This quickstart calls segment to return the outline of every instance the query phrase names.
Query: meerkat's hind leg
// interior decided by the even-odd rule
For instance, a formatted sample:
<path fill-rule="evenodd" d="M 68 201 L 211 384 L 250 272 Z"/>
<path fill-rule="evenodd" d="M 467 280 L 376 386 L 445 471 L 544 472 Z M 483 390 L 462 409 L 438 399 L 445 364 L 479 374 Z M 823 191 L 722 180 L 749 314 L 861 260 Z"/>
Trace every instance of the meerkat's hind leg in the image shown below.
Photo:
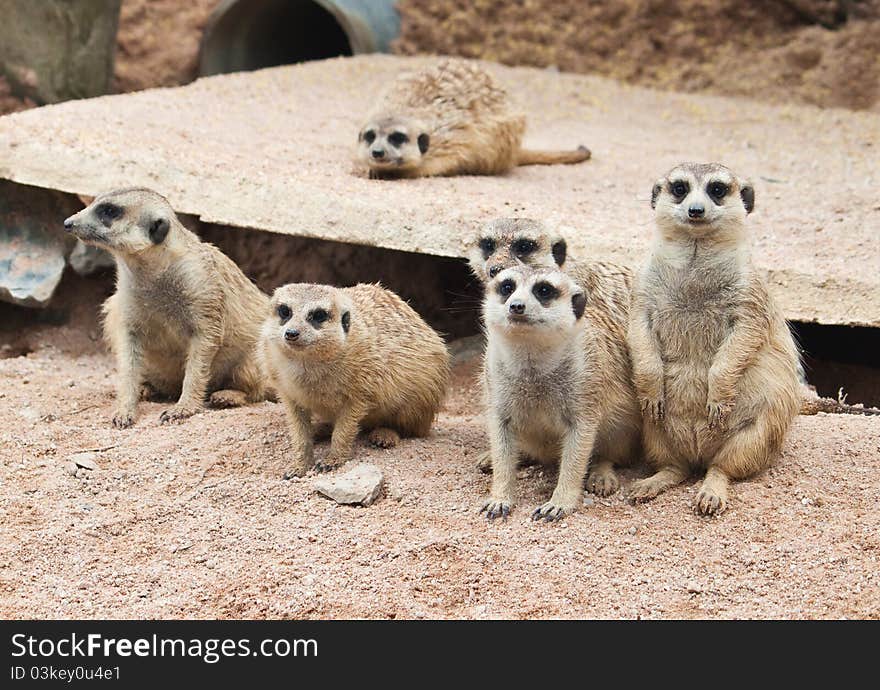
<path fill-rule="evenodd" d="M 736 432 L 724 443 L 710 463 L 694 504 L 695 511 L 703 515 L 713 515 L 723 512 L 727 504 L 729 479 L 743 479 L 755 474 L 768 466 L 779 449 L 787 427 L 779 424 L 779 419 L 765 413 L 757 416 L 754 423 Z"/>
<path fill-rule="evenodd" d="M 588 473 L 586 487 L 588 491 L 599 496 L 606 497 L 616 493 L 620 487 L 620 482 L 614 469 L 614 463 L 609 460 L 600 459 L 591 464 Z"/>
<path fill-rule="evenodd" d="M 380 448 L 391 448 L 397 445 L 400 441 L 400 436 L 397 431 L 386 427 L 379 427 L 371 430 L 368 435 L 368 439 L 371 444 Z"/>

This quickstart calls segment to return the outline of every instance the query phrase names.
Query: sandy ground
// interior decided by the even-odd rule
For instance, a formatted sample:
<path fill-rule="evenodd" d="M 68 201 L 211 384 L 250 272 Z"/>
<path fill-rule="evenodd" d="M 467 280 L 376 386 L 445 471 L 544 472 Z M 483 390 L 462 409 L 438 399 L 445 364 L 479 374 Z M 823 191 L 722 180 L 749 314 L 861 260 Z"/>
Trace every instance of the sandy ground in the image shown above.
<path fill-rule="evenodd" d="M 736 486 L 730 509 L 718 519 L 701 519 L 688 510 L 698 484 L 691 482 L 644 506 L 631 506 L 619 496 L 596 502 L 556 525 L 530 523 L 527 515 L 553 491 L 554 471 L 522 469 L 517 512 L 505 524 L 489 524 L 476 514 L 489 480 L 473 468 L 476 455 L 485 447 L 473 362 L 456 369 L 450 398 L 432 436 L 385 451 L 358 445 L 358 457 L 381 466 L 387 481 L 386 496 L 368 509 L 341 507 L 311 492 L 311 480 L 281 481 L 288 445 L 282 408 L 272 402 L 236 410 L 207 412 L 177 426 L 158 426 L 162 403 L 143 404 L 138 425 L 124 432 L 111 429 L 113 364 L 99 342 L 94 308 L 106 293 L 107 283 L 67 278 L 61 288 L 66 300 L 33 325 L 27 312 L 0 305 L 0 498 L 0 616 L 7 618 L 294 617 L 298 618 L 693 617 L 880 618 L 880 515 L 876 508 L 880 495 L 880 419 L 821 415 L 798 419 L 778 463 L 770 471 Z M 99 469 L 70 474 L 65 466 L 71 453 L 95 451 Z M 624 474 L 628 482 L 646 472 L 638 466 Z"/>

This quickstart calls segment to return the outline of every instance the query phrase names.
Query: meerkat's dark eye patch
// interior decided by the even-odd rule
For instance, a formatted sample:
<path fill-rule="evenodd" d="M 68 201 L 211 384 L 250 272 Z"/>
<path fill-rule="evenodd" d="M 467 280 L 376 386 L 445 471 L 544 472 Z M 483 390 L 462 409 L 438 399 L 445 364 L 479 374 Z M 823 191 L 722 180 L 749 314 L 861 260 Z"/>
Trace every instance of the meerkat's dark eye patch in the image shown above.
<path fill-rule="evenodd" d="M 549 282 L 541 281 L 534 285 L 532 291 L 535 296 L 541 303 L 545 305 L 559 296 L 559 290 Z"/>
<path fill-rule="evenodd" d="M 123 209 L 117 205 L 107 202 L 101 204 L 96 208 L 95 212 L 98 218 L 105 226 L 109 227 L 113 221 L 117 219 L 123 215 Z"/>
<path fill-rule="evenodd" d="M 716 205 L 721 205 L 722 200 L 725 198 L 729 191 L 729 187 L 725 183 L 718 181 L 712 181 L 707 186 L 707 193 Z"/>
<path fill-rule="evenodd" d="M 348 333 L 350 329 L 350 311 L 345 311 L 341 317 L 341 325 L 344 332 Z"/>
<path fill-rule="evenodd" d="M 329 320 L 330 316 L 329 312 L 323 309 L 319 308 L 311 311 L 307 316 L 307 320 L 315 326 L 319 326 Z"/>
<path fill-rule="evenodd" d="M 405 144 L 409 141 L 409 137 L 405 134 L 401 132 L 394 132 L 388 136 L 389 143 L 396 147 L 399 147 Z"/>
<path fill-rule="evenodd" d="M 280 319 L 282 324 L 287 322 L 292 316 L 292 311 L 288 305 L 284 304 L 279 304 L 276 308 L 276 313 Z"/>
<path fill-rule="evenodd" d="M 514 241 L 511 245 L 511 249 L 515 255 L 519 257 L 526 256 L 536 251 L 538 245 L 536 241 L 525 238 L 521 238 Z"/>
<path fill-rule="evenodd" d="M 417 141 L 418 146 L 421 154 L 424 154 L 428 151 L 429 147 L 430 138 L 428 134 L 423 133 L 418 136 Z"/>
<path fill-rule="evenodd" d="M 376 137 L 376 132 L 371 129 L 363 133 L 363 140 L 368 144 L 372 144 Z"/>
<path fill-rule="evenodd" d="M 483 258 L 487 259 L 495 252 L 496 248 L 496 243 L 494 239 L 489 237 L 485 237 L 480 239 L 478 245 L 481 251 Z"/>
<path fill-rule="evenodd" d="M 579 320 L 584 314 L 586 303 L 586 295 L 582 292 L 578 292 L 572 295 L 572 309 L 576 320 Z"/>
<path fill-rule="evenodd" d="M 690 190 L 690 186 L 687 182 L 680 180 L 669 183 L 669 191 L 672 196 L 680 200 L 686 196 Z"/>
<path fill-rule="evenodd" d="M 158 218 L 151 221 L 148 231 L 149 239 L 155 244 L 161 244 L 167 236 L 170 229 L 170 223 L 168 219 L 164 218 Z"/>
<path fill-rule="evenodd" d="M 509 297 L 516 289 L 516 283 L 511 279 L 506 279 L 500 283 L 497 289 L 499 294 L 503 297 Z"/>
<path fill-rule="evenodd" d="M 565 240 L 559 240 L 552 244 L 551 251 L 553 258 L 557 265 L 561 267 L 565 262 L 567 254 L 567 244 Z"/>

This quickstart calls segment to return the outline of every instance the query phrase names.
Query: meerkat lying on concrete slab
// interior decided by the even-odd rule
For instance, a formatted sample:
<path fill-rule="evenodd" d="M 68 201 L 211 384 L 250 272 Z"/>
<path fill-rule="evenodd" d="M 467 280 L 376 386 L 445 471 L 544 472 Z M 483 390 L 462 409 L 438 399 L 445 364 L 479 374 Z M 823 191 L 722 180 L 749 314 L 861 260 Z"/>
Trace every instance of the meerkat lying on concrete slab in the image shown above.
<path fill-rule="evenodd" d="M 544 463 L 559 462 L 559 478 L 551 499 L 534 511 L 533 519 L 556 520 L 573 511 L 582 503 L 584 481 L 591 456 L 612 464 L 621 448 L 632 446 L 628 438 L 615 439 L 613 430 L 628 428 L 631 435 L 637 435 L 637 425 L 620 425 L 620 417 L 633 417 L 633 404 L 629 380 L 621 374 L 620 351 L 595 313 L 589 313 L 589 298 L 570 276 L 557 269 L 522 265 L 502 270 L 487 286 L 484 307 L 487 344 L 483 374 L 487 406 L 486 415 L 491 448 L 493 476 L 491 494 L 482 509 L 490 519 L 507 516 L 513 507 L 517 463 L 521 453 Z"/>
<path fill-rule="evenodd" d="M 613 466 L 630 464 L 640 456 L 640 436 L 641 418 L 632 382 L 628 347 L 626 339 L 632 274 L 627 267 L 607 262 L 579 262 L 568 258 L 566 240 L 537 220 L 520 218 L 499 218 L 487 224 L 472 244 L 469 253 L 471 269 L 484 283 L 497 276 L 500 271 L 518 265 L 562 269 L 586 294 L 586 314 L 596 328 L 601 330 L 611 356 L 607 362 L 608 378 L 616 383 L 610 391 L 610 404 L 617 412 L 608 416 L 600 429 L 586 484 L 588 490 L 604 497 L 616 492 L 620 485 Z M 491 469 L 491 453 L 484 453 L 478 458 L 477 467 L 486 473 Z"/>
<path fill-rule="evenodd" d="M 525 117 L 513 110 L 507 94 L 484 69 L 475 63 L 459 60 L 444 60 L 435 66 L 413 74 L 400 76 L 380 98 L 358 133 L 356 160 L 374 178 L 405 178 L 475 174 L 487 175 L 502 174 L 519 165 L 577 163 L 590 159 L 590 151 L 582 146 L 573 151 L 535 151 L 522 149 L 521 144 L 526 124 Z"/>
<path fill-rule="evenodd" d="M 266 393 L 255 353 L 262 317 L 269 300 L 227 256 L 182 226 L 166 199 L 150 189 L 128 188 L 101 194 L 85 209 L 65 220 L 63 227 L 84 242 L 110 251 L 117 263 L 117 290 L 104 304 L 104 334 L 117 360 L 117 410 L 113 418 L 113 425 L 121 429 L 133 425 L 144 386 L 168 397 L 179 397 L 177 404 L 161 414 L 161 422 L 183 419 L 203 409 L 206 395 L 211 393 L 212 405 L 230 406 L 263 400 Z"/>
<path fill-rule="evenodd" d="M 646 500 L 683 481 L 693 470 L 707 471 L 694 507 L 706 516 L 725 510 L 729 480 L 747 478 L 767 467 L 779 452 L 789 426 L 802 405 L 798 377 L 799 353 L 787 324 L 750 257 L 744 219 L 754 208 L 754 189 L 721 164 L 681 164 L 655 183 L 651 195 L 657 226 L 652 254 L 636 278 L 629 333 L 635 383 L 645 416 L 644 439 L 648 459 L 657 473 L 633 484 L 631 496 L 636 500 Z"/>
<path fill-rule="evenodd" d="M 380 447 L 391 447 L 399 441 L 399 435 L 426 437 L 444 398 L 449 371 L 449 354 L 441 337 L 401 298 L 378 285 L 361 284 L 348 288 L 309 284 L 290 284 L 276 289 L 262 329 L 261 352 L 266 373 L 287 408 L 293 452 L 292 464 L 287 476 L 302 476 L 314 465 L 312 416 L 333 425 L 329 456 L 315 469 L 330 470 L 349 460 L 359 428 L 370 429 L 369 441 Z"/>

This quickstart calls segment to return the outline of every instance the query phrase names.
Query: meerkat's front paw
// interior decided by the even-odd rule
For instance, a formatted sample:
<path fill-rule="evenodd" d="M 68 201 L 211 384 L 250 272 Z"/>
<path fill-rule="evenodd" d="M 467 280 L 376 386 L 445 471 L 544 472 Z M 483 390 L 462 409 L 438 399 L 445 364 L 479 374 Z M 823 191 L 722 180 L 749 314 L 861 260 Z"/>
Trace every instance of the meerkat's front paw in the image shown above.
<path fill-rule="evenodd" d="M 135 423 L 135 417 L 134 413 L 126 410 L 118 410 L 114 415 L 112 419 L 112 423 L 115 428 L 120 429 L 130 428 Z"/>
<path fill-rule="evenodd" d="M 481 472 L 485 474 L 492 472 L 492 465 L 491 454 L 488 450 L 478 456 L 476 464 L 476 468 Z"/>
<path fill-rule="evenodd" d="M 605 497 L 614 494 L 619 490 L 620 484 L 617 476 L 612 468 L 597 468 L 589 473 L 586 485 L 587 490 L 599 496 Z"/>
<path fill-rule="evenodd" d="M 721 428 L 725 426 L 726 417 L 732 407 L 725 403 L 711 401 L 707 403 L 706 409 L 708 426 L 710 429 Z"/>
<path fill-rule="evenodd" d="M 246 394 L 242 391 L 229 389 L 214 391 L 209 398 L 210 405 L 215 408 L 231 408 L 245 406 L 248 402 Z"/>
<path fill-rule="evenodd" d="M 380 448 L 391 448 L 397 445 L 400 440 L 399 434 L 394 430 L 387 428 L 377 428 L 370 431 L 368 438 L 369 442 L 373 445 Z"/>
<path fill-rule="evenodd" d="M 710 516 L 722 513 L 726 507 L 726 496 L 716 492 L 712 486 L 707 487 L 704 483 L 697 495 L 694 504 L 694 509 L 699 515 Z"/>
<path fill-rule="evenodd" d="M 662 397 L 651 397 L 642 399 L 641 406 L 643 416 L 655 424 L 660 424 L 666 416 L 666 403 Z"/>
<path fill-rule="evenodd" d="M 288 480 L 297 477 L 304 477 L 314 465 L 314 457 L 311 449 L 298 454 L 294 454 L 294 461 L 289 469 L 284 472 L 283 479 Z"/>
<path fill-rule="evenodd" d="M 194 407 L 178 405 L 170 409 L 162 412 L 159 419 L 160 424 L 166 424 L 172 422 L 184 420 L 202 411 L 202 407 Z"/>
<path fill-rule="evenodd" d="M 485 512 L 488 520 L 493 520 L 500 517 L 504 520 L 509 516 L 513 506 L 513 502 L 509 500 L 489 498 L 481 508 L 480 513 Z"/>
<path fill-rule="evenodd" d="M 561 501 L 557 499 L 551 498 L 552 499 L 536 509 L 531 516 L 533 521 L 543 520 L 549 522 L 559 520 L 575 511 L 577 507 L 575 501 L 565 500 Z"/>

